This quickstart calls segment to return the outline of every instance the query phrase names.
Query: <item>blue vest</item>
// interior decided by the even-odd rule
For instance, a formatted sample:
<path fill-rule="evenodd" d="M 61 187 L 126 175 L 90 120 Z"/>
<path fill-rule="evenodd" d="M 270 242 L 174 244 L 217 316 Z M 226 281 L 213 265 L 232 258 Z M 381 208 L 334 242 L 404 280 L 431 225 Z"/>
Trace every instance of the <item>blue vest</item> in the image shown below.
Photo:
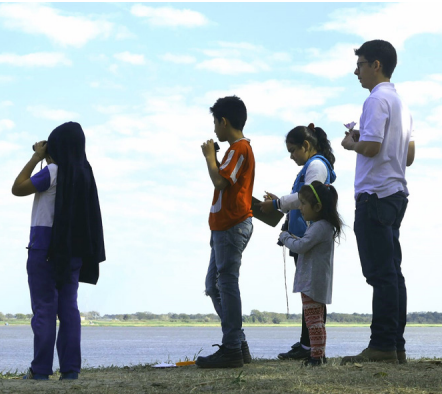
<path fill-rule="evenodd" d="M 301 170 L 297 176 L 293 186 L 291 194 L 298 192 L 305 183 L 305 177 L 308 167 L 312 161 L 318 159 L 323 161 L 326 166 L 327 170 L 327 178 L 324 184 L 329 184 L 333 183 L 336 179 L 336 175 L 330 163 L 324 156 L 318 154 L 313 156 L 306 162 Z M 289 222 L 288 231 L 293 234 L 299 237 L 303 236 L 307 228 L 307 223 L 303 218 L 299 209 L 291 210 L 287 214 Z"/>

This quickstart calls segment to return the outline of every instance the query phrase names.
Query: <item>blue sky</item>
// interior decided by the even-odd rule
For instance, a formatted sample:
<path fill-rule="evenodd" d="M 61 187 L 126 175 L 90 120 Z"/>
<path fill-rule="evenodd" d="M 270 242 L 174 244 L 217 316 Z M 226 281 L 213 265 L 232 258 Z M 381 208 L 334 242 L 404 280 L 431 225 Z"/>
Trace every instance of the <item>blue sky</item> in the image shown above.
<path fill-rule="evenodd" d="M 402 227 L 403 267 L 409 293 L 409 311 L 441 311 L 439 288 L 442 271 L 437 250 L 441 225 L 437 199 L 442 172 L 442 57 L 439 52 L 442 34 L 437 3 L 259 3 L 0 3 L 0 155 L 1 159 L 0 246 L 2 251 L 0 285 L 0 310 L 4 313 L 31 313 L 26 274 L 26 254 L 32 198 L 16 198 L 10 192 L 13 181 L 30 156 L 33 142 L 45 139 L 54 128 L 65 121 L 78 121 L 86 132 L 88 157 L 95 173 L 103 215 L 107 261 L 101 264 L 101 276 L 97 286 L 80 284 L 79 301 L 80 311 L 98 310 L 101 314 L 144 311 L 159 312 L 212 313 L 211 300 L 204 295 L 204 280 L 210 254 L 208 217 L 213 191 L 200 144 L 213 136 L 213 119 L 208 110 L 218 97 L 235 94 L 243 99 L 249 111 L 244 133 L 251 141 L 256 160 L 255 196 L 260 198 L 265 190 L 281 195 L 288 194 L 300 168 L 289 159 L 283 137 L 294 127 L 312 122 L 327 132 L 336 156 L 337 188 L 340 198 L 340 211 L 346 223 L 346 237 L 336 249 L 333 302 L 328 311 L 370 313 L 372 292 L 362 276 L 352 225 L 354 212 L 353 189 L 355 155 L 339 146 L 344 133 L 343 123 L 358 121 L 363 103 L 369 92 L 361 88 L 354 72 L 356 60 L 353 50 L 365 41 L 380 38 L 390 41 L 397 49 L 399 62 L 392 81 L 411 109 L 414 120 L 417 150 L 415 163 L 407 171 L 410 193 L 409 207 Z M 244 254 L 240 280 L 244 314 L 254 309 L 285 312 L 283 251 L 276 244 L 280 228 L 270 228 L 255 220 L 254 234 Z M 289 293 L 291 313 L 301 312 L 300 295 Z M 292 261 L 287 255 L 287 284 L 292 289 L 294 270 Z M 228 148 L 224 142 L 221 153 Z"/>

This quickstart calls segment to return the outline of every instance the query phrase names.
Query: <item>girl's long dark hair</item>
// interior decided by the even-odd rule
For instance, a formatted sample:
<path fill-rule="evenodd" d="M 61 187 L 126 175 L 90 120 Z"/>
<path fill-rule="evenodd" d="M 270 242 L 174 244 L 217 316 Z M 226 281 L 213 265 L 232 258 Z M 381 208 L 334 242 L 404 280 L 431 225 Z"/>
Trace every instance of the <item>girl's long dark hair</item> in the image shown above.
<path fill-rule="evenodd" d="M 322 205 L 322 209 L 319 213 L 321 219 L 328 221 L 334 228 L 333 238 L 339 240 L 342 232 L 343 222 L 337 210 L 338 196 L 336 189 L 330 185 L 325 185 L 318 181 L 313 181 L 312 185 L 317 193 Z M 310 186 L 310 185 L 303 185 L 298 194 L 312 206 L 314 206 L 319 202 Z"/>
<path fill-rule="evenodd" d="M 293 129 L 287 134 L 286 139 L 286 143 L 290 143 L 292 144 L 301 146 L 304 142 L 304 141 L 308 141 L 317 152 L 325 157 L 330 163 L 333 168 L 335 160 L 331 146 L 330 142 L 325 132 L 322 128 L 311 125 L 311 127 L 302 126 L 298 126 Z"/>

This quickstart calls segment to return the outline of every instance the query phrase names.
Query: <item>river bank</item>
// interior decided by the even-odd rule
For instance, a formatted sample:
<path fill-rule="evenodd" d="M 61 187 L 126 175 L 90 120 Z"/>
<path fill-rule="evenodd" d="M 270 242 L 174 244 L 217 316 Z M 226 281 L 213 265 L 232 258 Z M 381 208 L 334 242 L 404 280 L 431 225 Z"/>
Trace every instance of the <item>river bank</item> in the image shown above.
<path fill-rule="evenodd" d="M 340 394 L 344 393 L 359 394 L 379 393 L 386 394 L 442 394 L 442 359 L 424 360 L 413 360 L 404 365 L 393 365 L 377 363 L 369 363 L 340 366 L 341 358 L 331 358 L 326 365 L 319 367 L 303 367 L 300 361 L 287 361 L 255 359 L 250 364 L 238 369 L 214 369 L 204 370 L 194 366 L 163 369 L 153 368 L 149 364 L 118 368 L 98 368 L 84 369 L 77 381 L 58 381 L 59 375 L 55 374 L 47 381 L 23 381 L 19 375 L 11 374 L 0 376 L 0 393 L 19 393 L 26 394 L 44 393 L 51 394 L 67 392 L 120 394 L 131 393 L 239 393 L 268 394 L 281 393 L 310 394 L 314 393 L 329 394 Z"/>

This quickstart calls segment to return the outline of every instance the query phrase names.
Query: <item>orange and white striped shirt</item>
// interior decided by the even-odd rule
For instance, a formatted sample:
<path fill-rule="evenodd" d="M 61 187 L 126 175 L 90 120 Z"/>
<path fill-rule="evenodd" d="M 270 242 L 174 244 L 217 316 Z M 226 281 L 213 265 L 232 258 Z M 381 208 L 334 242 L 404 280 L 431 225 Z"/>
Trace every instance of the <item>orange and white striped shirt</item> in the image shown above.
<path fill-rule="evenodd" d="M 227 230 L 249 217 L 253 216 L 251 207 L 252 203 L 252 194 L 254 182 L 255 168 L 255 164 L 254 155 L 248 139 L 243 138 L 234 142 L 226 152 L 219 168 L 219 174 L 230 182 L 223 190 L 215 190 L 209 217 L 209 225 L 211 230 L 222 231 Z"/>

